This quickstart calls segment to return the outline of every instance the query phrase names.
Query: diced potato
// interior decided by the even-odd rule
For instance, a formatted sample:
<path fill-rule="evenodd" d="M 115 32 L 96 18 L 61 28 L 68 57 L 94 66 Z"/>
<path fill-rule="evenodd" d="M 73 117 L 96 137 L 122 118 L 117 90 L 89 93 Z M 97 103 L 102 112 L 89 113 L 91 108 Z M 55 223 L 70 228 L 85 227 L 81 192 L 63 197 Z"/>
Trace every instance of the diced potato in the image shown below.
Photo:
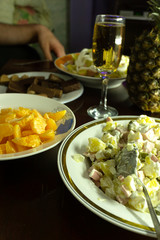
<path fill-rule="evenodd" d="M 96 152 L 100 150 L 104 150 L 106 147 L 106 145 L 103 141 L 96 137 L 92 137 L 88 139 L 89 142 L 88 147 L 89 145 L 89 150 L 92 152 Z"/>
<path fill-rule="evenodd" d="M 39 135 L 29 135 L 29 136 L 18 138 L 12 139 L 12 140 L 15 144 L 27 147 L 32 147 L 30 148 L 38 147 L 41 143 L 41 141 Z"/>
<path fill-rule="evenodd" d="M 158 183 L 157 179 L 153 178 L 153 179 L 146 184 L 146 185 L 149 195 L 154 192 L 158 191 L 159 187 L 160 189 L 159 182 Z"/>
<path fill-rule="evenodd" d="M 76 162 L 83 162 L 85 160 L 85 156 L 84 156 L 81 154 L 75 154 L 74 153 L 73 158 Z"/>
<path fill-rule="evenodd" d="M 32 120 L 30 123 L 31 128 L 34 133 L 40 134 L 44 132 L 45 132 L 45 128 L 47 124 L 46 123 L 45 119 L 43 118 L 37 117 L 33 119 Z"/>
<path fill-rule="evenodd" d="M 51 118 L 56 121 L 57 121 L 61 119 L 65 116 L 66 112 L 66 110 L 61 110 L 63 111 L 54 112 L 56 113 L 52 112 L 48 112 L 46 116 L 44 114 L 45 119 L 48 114 L 49 118 Z"/>

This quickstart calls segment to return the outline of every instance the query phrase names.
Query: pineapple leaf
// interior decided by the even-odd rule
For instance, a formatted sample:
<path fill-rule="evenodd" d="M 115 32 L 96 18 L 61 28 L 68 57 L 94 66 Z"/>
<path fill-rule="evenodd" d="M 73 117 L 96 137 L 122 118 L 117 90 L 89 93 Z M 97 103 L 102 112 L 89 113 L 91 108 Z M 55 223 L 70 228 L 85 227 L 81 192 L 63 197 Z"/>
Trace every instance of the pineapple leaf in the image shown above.
<path fill-rule="evenodd" d="M 149 4 L 151 12 L 151 14 L 156 13 L 159 15 L 160 18 L 160 6 L 159 8 L 160 4 L 160 0 L 150 0 L 146 2 Z"/>
<path fill-rule="evenodd" d="M 150 8 L 150 12 L 149 17 L 150 17 L 155 21 L 158 28 L 160 29 L 160 0 L 150 0 L 146 2 L 149 4 Z"/>

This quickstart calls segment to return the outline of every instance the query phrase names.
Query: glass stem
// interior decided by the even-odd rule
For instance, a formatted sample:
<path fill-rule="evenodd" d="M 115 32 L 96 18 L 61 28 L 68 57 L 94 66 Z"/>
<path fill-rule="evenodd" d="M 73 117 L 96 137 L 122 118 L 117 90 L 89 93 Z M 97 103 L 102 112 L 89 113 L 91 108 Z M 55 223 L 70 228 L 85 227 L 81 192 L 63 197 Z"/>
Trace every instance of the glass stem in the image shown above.
<path fill-rule="evenodd" d="M 100 104 L 99 105 L 105 109 L 106 111 L 107 109 L 107 96 L 108 86 L 109 78 L 106 76 L 102 76 L 102 82 L 101 97 Z"/>

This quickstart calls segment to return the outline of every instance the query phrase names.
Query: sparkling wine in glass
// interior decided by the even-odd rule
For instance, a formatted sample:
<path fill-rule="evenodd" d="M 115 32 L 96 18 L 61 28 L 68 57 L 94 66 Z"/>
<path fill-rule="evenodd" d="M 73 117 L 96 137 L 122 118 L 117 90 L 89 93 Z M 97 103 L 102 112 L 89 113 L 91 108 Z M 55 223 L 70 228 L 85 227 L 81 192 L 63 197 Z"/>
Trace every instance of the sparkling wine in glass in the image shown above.
<path fill-rule="evenodd" d="M 102 81 L 101 99 L 99 105 L 90 107 L 87 111 L 88 115 L 95 119 L 104 118 L 110 116 L 114 116 L 118 115 L 118 111 L 114 108 L 107 105 L 107 94 L 109 78 L 109 75 L 117 70 L 121 59 L 122 53 L 122 49 L 124 44 L 125 24 L 125 19 L 123 16 L 111 15 L 106 15 L 97 15 L 96 18 L 94 27 L 93 38 L 92 48 L 93 62 L 96 68 L 100 74 Z"/>

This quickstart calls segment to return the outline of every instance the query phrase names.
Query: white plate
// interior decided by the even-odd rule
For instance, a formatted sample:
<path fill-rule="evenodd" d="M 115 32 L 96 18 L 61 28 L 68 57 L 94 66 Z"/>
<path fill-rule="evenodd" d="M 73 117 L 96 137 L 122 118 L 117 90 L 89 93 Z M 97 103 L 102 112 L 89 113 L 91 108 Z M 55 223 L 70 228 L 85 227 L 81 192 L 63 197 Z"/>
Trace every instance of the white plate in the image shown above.
<path fill-rule="evenodd" d="M 104 194 L 89 178 L 88 173 L 88 169 L 90 165 L 88 160 L 81 162 L 76 162 L 72 156 L 77 153 L 82 154 L 85 152 L 89 137 L 100 137 L 102 133 L 102 128 L 105 124 L 105 120 L 95 120 L 81 126 L 70 133 L 62 143 L 58 153 L 58 168 L 61 176 L 66 186 L 75 197 L 86 207 L 94 213 L 100 217 L 116 225 L 125 229 L 147 236 L 156 237 L 154 228 L 150 214 L 146 213 L 139 212 L 126 207 L 118 202 L 111 199 Z M 118 117 L 114 117 L 113 119 L 124 124 L 124 123 L 128 123 L 129 120 L 137 118 L 137 116 L 120 116 Z"/>
<path fill-rule="evenodd" d="M 82 84 L 80 84 L 80 89 L 73 91 L 69 93 L 63 94 L 61 98 L 54 98 L 56 97 L 52 98 L 56 100 L 59 102 L 64 104 L 72 101 L 80 97 L 83 93 L 84 89 Z M 24 75 L 28 75 L 29 77 L 34 76 L 42 76 L 46 78 L 47 79 L 52 72 L 24 72 L 20 73 L 16 73 L 8 75 L 8 77 L 10 77 L 14 75 L 18 75 L 20 77 Z M 70 77 L 72 76 L 56 73 L 52 73 L 59 77 L 67 81 L 68 80 L 70 80 L 74 77 Z M 5 86 L 0 85 L 0 93 L 6 93 L 7 87 Z"/>
<path fill-rule="evenodd" d="M 26 94 L 6 93 L 2 93 L 4 94 L 0 94 L 0 109 L 5 108 L 12 108 L 25 107 L 31 109 L 35 109 L 39 111 L 39 112 L 43 114 L 46 112 L 54 112 L 62 110 L 66 110 L 67 112 L 64 118 L 58 122 L 58 128 L 56 132 L 55 139 L 47 143 L 42 144 L 38 147 L 32 149 L 17 153 L 9 154 L 0 154 L 0 161 L 3 160 L 12 160 L 37 154 L 45 151 L 56 146 L 59 143 L 75 128 L 76 121 L 75 117 L 73 113 L 67 106 L 60 103 L 53 99 L 48 98 L 41 96 L 30 94 Z"/>
<path fill-rule="evenodd" d="M 84 86 L 93 88 L 97 88 L 101 89 L 101 78 L 87 76 L 83 76 L 78 74 L 72 74 L 72 73 L 67 71 L 63 66 L 68 61 L 72 59 L 72 55 L 70 54 L 69 54 L 62 57 L 56 59 L 54 63 L 57 68 L 57 69 L 74 77 L 80 81 L 84 84 Z M 110 79 L 108 87 L 110 89 L 118 87 L 122 84 L 123 81 L 125 81 L 125 78 L 117 78 L 115 79 Z"/>

